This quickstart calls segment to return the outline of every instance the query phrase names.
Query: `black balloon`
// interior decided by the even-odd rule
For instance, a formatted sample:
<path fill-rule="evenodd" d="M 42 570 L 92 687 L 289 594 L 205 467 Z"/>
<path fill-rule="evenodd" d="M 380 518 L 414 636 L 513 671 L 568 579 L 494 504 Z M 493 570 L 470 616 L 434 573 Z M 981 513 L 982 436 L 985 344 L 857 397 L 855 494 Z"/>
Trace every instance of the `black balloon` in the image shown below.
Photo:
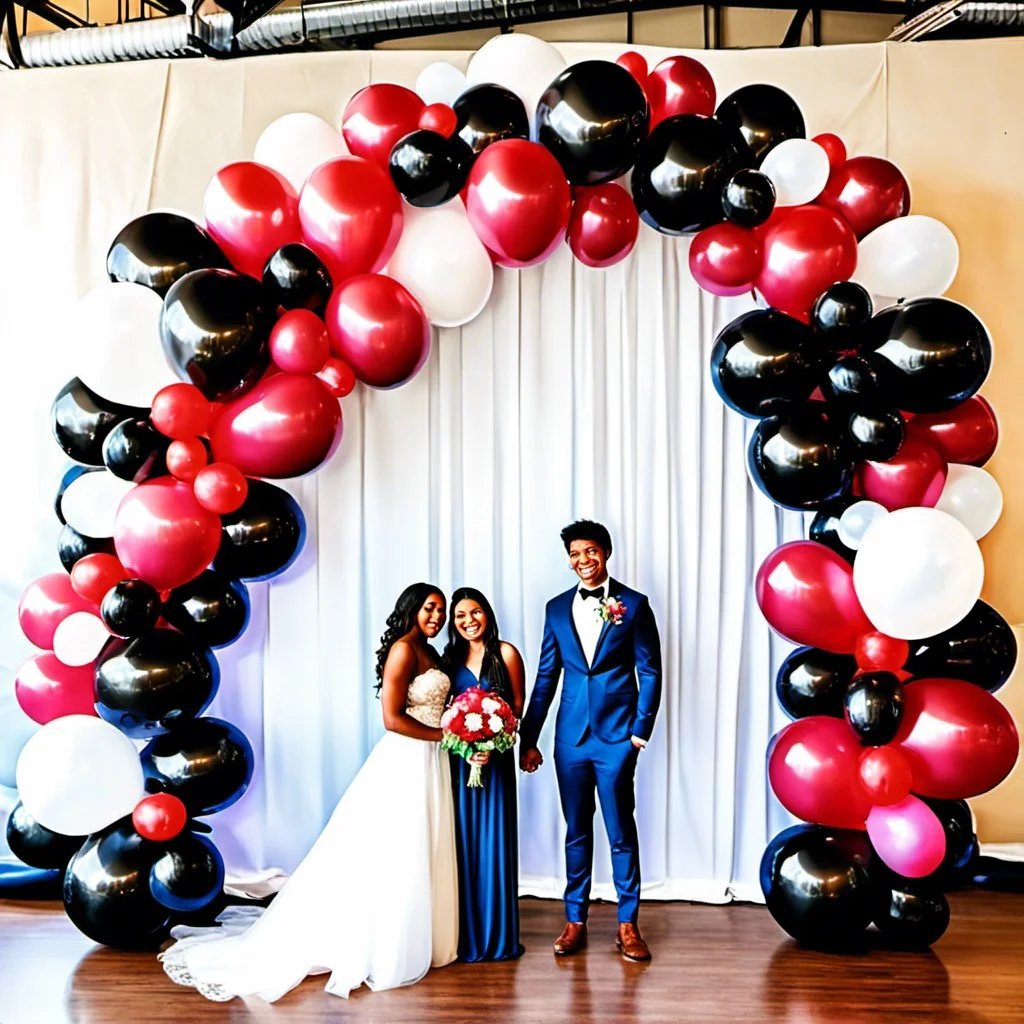
<path fill-rule="evenodd" d="M 270 579 L 286 569 L 298 555 L 305 537 L 305 521 L 300 508 L 292 496 L 282 489 L 264 481 L 250 480 L 246 500 L 237 511 L 221 517 L 223 526 L 221 544 L 213 567 L 226 578 L 255 581 Z"/>
<path fill-rule="evenodd" d="M 159 593 L 148 583 L 140 579 L 127 579 L 118 583 L 107 592 L 100 605 L 101 618 L 109 630 L 116 636 L 124 638 L 140 637 L 154 628 L 160 616 L 161 606 Z"/>
<path fill-rule="evenodd" d="M 84 836 L 73 837 L 54 832 L 39 824 L 25 809 L 20 801 L 9 814 L 6 829 L 7 843 L 12 853 L 20 860 L 31 867 L 50 870 L 63 870 L 85 840 Z"/>
<path fill-rule="evenodd" d="M 756 170 L 747 168 L 737 171 L 727 183 L 722 192 L 722 206 L 726 219 L 743 228 L 752 228 L 764 223 L 768 219 L 775 207 L 776 195 L 774 186 L 767 176 Z"/>
<path fill-rule="evenodd" d="M 753 84 L 738 89 L 723 100 L 716 111 L 715 117 L 722 123 L 739 131 L 746 142 L 758 167 L 770 150 L 786 139 L 804 138 L 806 134 L 803 116 L 796 102 L 783 90 L 769 84 Z"/>
<path fill-rule="evenodd" d="M 455 136 L 466 145 L 474 156 L 493 143 L 504 139 L 517 138 L 528 139 L 530 134 L 530 120 L 522 100 L 514 92 L 495 84 L 480 84 L 467 89 L 455 100 L 453 107 L 457 120 Z"/>
<path fill-rule="evenodd" d="M 912 642 L 906 670 L 917 677 L 936 677 L 960 679 L 978 685 L 992 693 L 1007 681 L 1016 663 L 1018 652 L 1015 635 L 1005 619 L 984 601 L 978 600 L 964 619 L 949 629 L 935 636 Z"/>
<path fill-rule="evenodd" d="M 562 167 L 569 182 L 575 185 L 594 185 L 614 180 L 626 173 L 636 160 L 639 149 L 647 134 L 649 115 L 648 103 L 643 89 L 624 67 L 605 60 L 588 60 L 569 66 L 556 78 L 541 96 L 536 113 L 538 141 L 552 152 Z"/>
<path fill-rule="evenodd" d="M 800 824 L 781 832 L 770 841 L 760 862 L 760 882 L 768 909 L 778 924 L 797 941 L 814 948 L 833 949 L 860 945 L 865 939 L 865 931 L 871 919 L 872 907 L 870 901 L 872 886 L 870 875 L 874 853 L 865 833 L 806 824 Z"/>
<path fill-rule="evenodd" d="M 147 738 L 164 733 L 205 710 L 216 693 L 219 681 L 219 667 L 211 652 L 177 631 L 160 627 L 131 640 L 110 640 L 97 659 L 95 674 L 96 713 L 132 738 Z"/>
<path fill-rule="evenodd" d="M 834 350 L 856 347 L 857 342 L 855 332 L 869 322 L 873 312 L 873 303 L 870 295 L 864 287 L 854 282 L 846 281 L 834 284 L 817 299 L 811 311 L 811 325 L 816 331 L 825 336 L 822 340 Z"/>
<path fill-rule="evenodd" d="M 166 212 L 151 212 L 134 219 L 118 233 L 108 252 L 106 266 L 110 280 L 135 283 L 148 287 L 163 296 L 176 281 L 191 271 L 204 268 L 230 268 L 230 263 L 204 229 L 186 217 Z"/>
<path fill-rule="evenodd" d="M 397 190 L 410 205 L 425 208 L 441 205 L 456 196 L 465 183 L 470 167 L 470 158 L 465 146 L 458 140 L 449 139 L 436 132 L 420 129 L 401 138 L 392 149 L 389 160 L 390 175 Z"/>
<path fill-rule="evenodd" d="M 262 286 L 252 278 L 229 271 L 211 269 L 194 271 L 177 281 L 167 293 L 161 317 L 161 337 L 166 358 L 181 377 L 189 379 L 211 400 L 225 400 L 242 394 L 254 385 L 269 365 L 268 338 L 274 319 Z"/>
<path fill-rule="evenodd" d="M 823 402 L 804 402 L 762 420 L 752 434 L 748 451 L 748 467 L 752 478 L 763 492 L 777 504 L 797 510 L 817 510 L 826 502 L 844 493 L 850 485 L 854 463 L 845 451 L 840 427 L 830 415 Z"/>
<path fill-rule="evenodd" d="M 896 408 L 885 408 L 869 404 L 850 413 L 846 427 L 852 455 L 856 461 L 866 460 L 883 463 L 894 457 L 901 448 L 906 437 L 906 422 Z"/>
<path fill-rule="evenodd" d="M 973 817 L 968 803 L 964 800 L 945 800 L 927 797 L 920 797 L 936 815 L 942 824 L 946 835 L 946 854 L 940 867 L 926 878 L 927 882 L 943 889 L 955 888 L 966 885 L 971 881 L 979 854 L 978 840 L 974 832 Z"/>
<path fill-rule="evenodd" d="M 872 920 L 881 933 L 887 945 L 901 948 L 922 949 L 931 945 L 943 935 L 949 925 L 950 911 L 946 898 L 938 888 L 919 881 L 889 876 L 887 880 L 880 880 L 871 896 Z"/>
<path fill-rule="evenodd" d="M 848 355 L 840 358 L 832 365 L 821 382 L 821 391 L 826 400 L 853 408 L 861 407 L 870 404 L 877 403 L 882 392 L 882 386 L 878 372 L 873 364 L 863 357 L 856 355 Z"/>
<path fill-rule="evenodd" d="M 878 371 L 887 393 L 887 404 L 912 412 L 925 413 L 948 410 L 975 394 L 985 381 L 991 365 L 993 345 L 984 326 L 970 309 L 945 298 L 921 298 L 884 310 L 871 319 L 863 332 L 865 346 L 875 350 L 869 358 Z"/>
<path fill-rule="evenodd" d="M 105 439 L 102 450 L 104 464 L 116 477 L 138 483 L 155 476 L 166 474 L 164 457 L 171 440 L 155 429 L 147 419 L 126 419 L 115 426 Z"/>
<path fill-rule="evenodd" d="M 776 694 L 780 704 L 787 715 L 794 719 L 815 715 L 823 715 L 839 718 L 844 717 L 844 701 L 847 690 L 857 670 L 856 660 L 850 655 L 838 654 L 811 647 L 801 647 L 792 652 L 781 665 L 776 678 Z"/>
<path fill-rule="evenodd" d="M 662 233 L 677 234 L 693 232 L 722 220 L 722 190 L 734 173 L 749 162 L 749 152 L 738 132 L 713 118 L 694 114 L 669 117 L 658 124 L 640 148 L 631 179 L 633 198 L 638 211 L 644 221 Z"/>
<path fill-rule="evenodd" d="M 171 913 L 153 899 L 149 886 L 151 864 L 159 852 L 159 847 L 142 839 L 135 831 L 129 816 L 86 838 L 65 873 L 63 896 L 65 910 L 75 927 L 100 944 L 125 949 L 154 949 L 165 939 Z"/>
<path fill-rule="evenodd" d="M 838 532 L 839 522 L 843 512 L 853 504 L 864 499 L 853 495 L 842 495 L 820 505 L 809 529 L 809 538 L 830 548 L 852 565 L 855 559 L 856 551 L 847 547 L 840 539 Z"/>
<path fill-rule="evenodd" d="M 195 579 L 173 590 L 163 607 L 163 617 L 174 627 L 197 642 L 211 648 L 223 647 L 235 641 L 245 629 L 249 616 L 249 601 L 247 589 L 240 582 L 227 579 L 214 570 L 206 570 Z"/>
<path fill-rule="evenodd" d="M 191 816 L 211 814 L 230 806 L 242 796 L 251 780 L 254 767 L 253 751 L 247 739 L 234 725 L 216 718 L 200 718 L 183 724 L 172 732 L 155 738 L 142 752 L 142 762 L 149 792 L 168 792 L 183 800 Z"/>
<path fill-rule="evenodd" d="M 287 243 L 270 256 L 264 268 L 262 280 L 268 303 L 274 308 L 322 310 L 332 294 L 333 282 L 329 271 L 313 250 L 301 243 Z"/>
<path fill-rule="evenodd" d="M 804 323 L 777 310 L 769 309 L 745 313 L 726 326 L 718 335 L 711 353 L 711 372 L 713 384 L 725 403 L 735 410 L 751 417 L 764 416 L 769 410 L 768 403 L 780 400 L 806 400 L 817 385 L 822 358 L 816 347 L 814 334 Z"/>
<path fill-rule="evenodd" d="M 54 436 L 60 446 L 69 457 L 82 464 L 97 467 L 103 467 L 103 444 L 107 436 L 121 420 L 145 418 L 150 410 L 107 401 L 86 386 L 77 376 L 64 386 L 53 401 L 51 408 L 51 423 Z"/>
<path fill-rule="evenodd" d="M 90 538 L 79 533 L 66 523 L 62 528 L 58 541 L 58 555 L 64 569 L 70 573 L 76 562 L 87 555 L 98 553 L 115 554 L 115 548 L 112 538 Z"/>
<path fill-rule="evenodd" d="M 205 837 L 186 831 L 170 841 L 161 844 L 159 855 L 150 870 L 150 890 L 156 901 L 171 910 L 180 913 L 190 913 L 203 909 L 222 893 L 225 871 L 222 857 L 212 842 Z"/>
<path fill-rule="evenodd" d="M 69 486 L 82 475 L 88 472 L 104 472 L 104 469 L 94 469 L 79 465 L 68 467 L 62 477 L 54 501 L 54 510 L 58 519 L 62 524 L 67 525 L 62 508 L 63 495 Z"/>
<path fill-rule="evenodd" d="M 903 712 L 903 687 L 897 676 L 889 672 L 876 671 L 866 673 L 853 680 L 847 690 L 845 698 L 845 718 L 863 746 L 882 746 L 892 741 L 898 732 Z"/>

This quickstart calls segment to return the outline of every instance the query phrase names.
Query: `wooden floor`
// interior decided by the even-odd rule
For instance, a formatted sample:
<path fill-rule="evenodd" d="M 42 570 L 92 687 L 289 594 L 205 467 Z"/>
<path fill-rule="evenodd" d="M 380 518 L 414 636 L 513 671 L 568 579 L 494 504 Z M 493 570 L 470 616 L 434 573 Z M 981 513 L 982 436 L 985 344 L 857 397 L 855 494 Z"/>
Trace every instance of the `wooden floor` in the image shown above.
<path fill-rule="evenodd" d="M 860 956 L 839 957 L 802 950 L 789 941 L 762 907 L 644 903 L 641 922 L 656 957 L 650 965 L 625 964 L 613 950 L 614 908 L 600 904 L 592 910 L 589 951 L 573 959 L 555 960 L 549 946 L 561 926 L 559 904 L 523 899 L 523 937 L 528 953 L 517 963 L 456 966 L 433 972 L 417 986 L 385 993 L 360 992 L 347 1001 L 323 994 L 323 979 L 309 979 L 280 1003 L 211 1003 L 168 982 L 153 957 L 95 948 L 72 927 L 57 904 L 0 903 L 0 1023 L 5 1024 L 136 1024 L 140 1022 L 339 1021 L 425 1022 L 554 1022 L 585 1021 L 785 1022 L 789 1024 L 953 1024 L 1017 1024 L 1024 1019 L 1024 897 L 977 892 L 952 895 L 953 924 L 932 953 L 870 952 Z"/>

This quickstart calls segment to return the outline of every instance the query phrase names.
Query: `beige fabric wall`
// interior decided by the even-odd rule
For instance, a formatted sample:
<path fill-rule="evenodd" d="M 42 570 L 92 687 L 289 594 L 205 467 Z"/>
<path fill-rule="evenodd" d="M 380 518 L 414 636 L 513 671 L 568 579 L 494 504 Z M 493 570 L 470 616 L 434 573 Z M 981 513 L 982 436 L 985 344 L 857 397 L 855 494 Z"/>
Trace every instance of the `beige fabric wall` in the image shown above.
<path fill-rule="evenodd" d="M 53 357 L 27 381 L 15 364 L 0 376 L 0 403 L 12 402 L 30 386 L 42 396 L 23 431 L 46 438 L 48 400 L 65 381 L 60 368 L 72 336 L 58 329 L 59 317 L 87 288 L 102 281 L 105 249 L 121 224 L 152 207 L 173 207 L 198 215 L 205 183 L 221 164 L 249 157 L 261 129 L 280 114 L 305 108 L 337 124 L 348 96 L 370 80 L 413 84 L 419 70 L 439 53 L 391 51 L 258 57 L 232 62 L 181 61 L 19 72 L 0 76 L 0 186 L 6 205 L 0 249 L 1 337 L 18 345 L 45 346 Z M 852 152 L 888 155 L 904 168 L 914 187 L 914 210 L 948 222 L 961 243 L 962 270 L 950 294 L 974 308 L 988 323 L 996 343 L 996 365 L 986 389 L 1002 420 L 1002 444 L 992 465 L 1007 498 L 1003 521 L 983 543 L 989 577 L 985 595 L 1011 622 L 1024 622 L 1024 584 L 1017 569 L 1024 520 L 1024 476 L 1020 473 L 1024 407 L 1014 392 L 1024 373 L 1024 353 L 1015 334 L 1020 286 L 1014 276 L 1024 256 L 1024 186 L 1019 175 L 1024 149 L 1017 99 L 1024 87 L 1024 40 L 897 45 L 877 44 L 798 49 L 694 52 L 713 71 L 721 96 L 744 83 L 765 79 L 791 91 L 806 112 L 809 134 L 831 129 L 842 134 Z M 977 805 L 982 836 L 990 841 L 1024 841 L 1023 771 Z M 14 444 L 3 453 L 10 479 L 54 479 L 61 465 L 57 448 Z M 27 535 L 53 495 L 44 484 L 5 508 L 6 526 Z M 562 47 L 570 61 L 594 55 L 614 58 L 625 46 L 582 42 Z M 1005 691 L 1019 721 L 1024 719 L 1024 686 L 1011 684 Z M 639 46 L 653 62 L 670 51 Z M 443 55 L 464 67 L 468 52 Z M 27 552 L 5 551 L 5 560 L 31 557 Z M 38 460 L 50 460 L 51 474 L 39 473 Z"/>

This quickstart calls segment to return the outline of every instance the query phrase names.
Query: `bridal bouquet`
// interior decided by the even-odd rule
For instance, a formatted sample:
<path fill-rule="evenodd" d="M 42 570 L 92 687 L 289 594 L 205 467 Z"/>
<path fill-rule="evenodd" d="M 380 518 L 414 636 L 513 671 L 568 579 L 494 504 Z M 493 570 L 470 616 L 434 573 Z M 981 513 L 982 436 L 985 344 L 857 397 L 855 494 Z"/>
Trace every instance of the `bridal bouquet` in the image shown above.
<path fill-rule="evenodd" d="M 442 749 L 452 751 L 467 760 L 476 754 L 493 751 L 504 752 L 514 746 L 517 722 L 509 704 L 500 697 L 488 691 L 473 686 L 456 697 L 443 715 L 441 725 L 443 732 Z M 467 783 L 467 787 L 483 787 L 482 765 L 473 764 Z"/>

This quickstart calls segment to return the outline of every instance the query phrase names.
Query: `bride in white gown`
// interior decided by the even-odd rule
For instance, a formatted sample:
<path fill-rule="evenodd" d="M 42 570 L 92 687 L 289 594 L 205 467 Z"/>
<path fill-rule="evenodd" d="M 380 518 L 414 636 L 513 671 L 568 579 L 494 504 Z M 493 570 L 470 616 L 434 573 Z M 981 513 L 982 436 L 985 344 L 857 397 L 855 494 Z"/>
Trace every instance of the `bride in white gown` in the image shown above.
<path fill-rule="evenodd" d="M 305 859 L 267 909 L 231 906 L 218 918 L 222 927 L 173 929 L 174 945 L 160 955 L 166 972 L 177 983 L 194 987 L 206 998 L 221 1001 L 237 996 L 257 996 L 275 1002 L 311 973 L 331 973 L 325 990 L 344 997 L 364 983 L 375 991 L 416 983 L 431 969 L 456 960 L 459 921 L 456 857 L 448 754 L 440 752 L 440 721 L 450 684 L 427 640 L 437 636 L 445 622 L 445 599 L 435 587 L 416 583 L 401 594 L 383 637 L 377 667 L 386 733 L 374 748 Z"/>

